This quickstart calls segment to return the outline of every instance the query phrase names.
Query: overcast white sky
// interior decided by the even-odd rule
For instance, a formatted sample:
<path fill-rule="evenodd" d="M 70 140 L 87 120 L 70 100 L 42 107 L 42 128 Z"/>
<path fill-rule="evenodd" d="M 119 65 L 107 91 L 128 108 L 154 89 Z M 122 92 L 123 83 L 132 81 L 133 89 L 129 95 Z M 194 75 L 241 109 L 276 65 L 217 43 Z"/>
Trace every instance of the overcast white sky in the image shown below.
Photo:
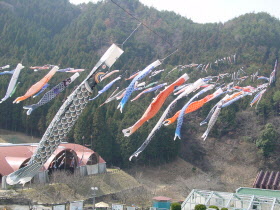
<path fill-rule="evenodd" d="M 139 1 L 148 6 L 152 6 L 159 10 L 164 10 L 173 11 L 194 21 L 198 23 L 204 23 L 225 22 L 233 18 L 249 12 L 255 12 L 255 13 L 264 11 L 279 19 L 280 17 L 280 0 L 141 0 Z M 71 3 L 77 4 L 90 1 L 95 2 L 99 0 L 70 0 Z"/>

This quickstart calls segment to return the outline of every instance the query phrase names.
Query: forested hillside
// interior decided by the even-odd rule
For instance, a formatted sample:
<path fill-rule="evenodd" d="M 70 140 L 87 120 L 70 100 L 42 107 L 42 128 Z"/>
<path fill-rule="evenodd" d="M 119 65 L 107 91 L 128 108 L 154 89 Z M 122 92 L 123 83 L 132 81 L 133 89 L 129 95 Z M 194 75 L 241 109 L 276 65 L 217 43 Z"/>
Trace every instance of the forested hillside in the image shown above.
<path fill-rule="evenodd" d="M 14 68 L 19 61 L 25 66 L 19 78 L 20 84 L 14 96 L 0 105 L 0 128 L 21 132 L 38 137 L 42 135 L 64 100 L 87 74 L 111 43 L 121 44 L 137 26 L 138 22 L 110 1 L 105 1 L 94 4 L 71 5 L 67 0 L 1 0 L 0 5 L 0 66 L 9 64 Z M 167 74 L 173 67 L 192 63 L 205 64 L 230 55 L 236 54 L 237 58 L 234 64 L 223 63 L 219 65 L 212 65 L 207 72 L 191 68 L 183 70 L 189 74 L 191 83 L 200 77 L 228 72 L 232 73 L 243 67 L 244 71 L 249 75 L 259 71 L 259 75 L 269 76 L 280 49 L 280 21 L 266 13 L 253 13 L 244 15 L 224 23 L 206 24 L 197 24 L 188 19 L 171 12 L 160 12 L 153 8 L 149 8 L 143 5 L 137 0 L 116 1 L 128 11 L 153 29 L 156 34 L 142 26 L 134 34 L 123 46 L 124 53 L 112 68 L 121 70 L 123 78 L 129 77 L 133 72 L 142 69 L 156 59 L 164 57 L 178 48 L 178 52 L 166 59 L 160 67 L 167 70 L 159 76 L 144 80 L 148 83 L 156 81 L 171 83 L 181 75 L 183 71 L 177 71 Z M 158 116 L 148 122 L 129 138 L 123 137 L 122 129 L 129 127 L 140 118 L 156 94 L 151 92 L 137 102 L 127 104 L 123 113 L 116 109 L 118 102 L 114 101 L 99 108 L 99 106 L 112 93 L 109 91 L 90 103 L 89 103 L 69 135 L 67 141 L 88 144 L 93 143 L 93 147 L 109 164 L 128 165 L 128 158 L 143 142 L 157 121 Z M 268 90 L 259 104 L 257 109 L 250 108 L 249 103 L 252 97 L 245 98 L 222 111 L 221 115 L 210 136 L 218 139 L 242 128 L 236 116 L 243 111 L 254 114 L 257 118 L 257 122 L 251 122 L 247 119 L 246 123 L 255 123 L 266 131 L 271 129 L 277 133 L 271 137 L 266 136 L 258 130 L 244 134 L 239 137 L 257 144 L 265 156 L 273 155 L 272 151 L 278 143 L 277 124 L 273 124 L 279 115 L 280 91 L 280 82 L 277 81 L 275 86 Z M 37 102 L 38 98 L 30 99 L 18 104 L 11 104 L 15 98 L 24 94 L 28 88 L 45 75 L 48 71 L 35 72 L 28 68 L 33 65 L 43 65 L 54 64 L 62 68 L 72 67 L 86 69 L 76 81 L 53 101 L 37 109 L 28 117 L 22 107 Z M 160 129 L 147 149 L 137 158 L 139 162 L 154 162 L 169 161 L 185 151 L 180 150 L 180 140 L 173 141 L 174 131 L 174 125 Z M 183 126 L 183 140 L 187 141 L 195 135 L 200 133 L 199 122 L 204 119 L 210 109 L 218 101 L 214 100 L 198 111 L 190 115 Z M 9 80 L 10 75 L 0 75 L 0 98 L 4 97 Z M 53 86 L 71 75 L 70 73 L 57 73 L 49 83 Z M 111 80 L 107 79 L 99 84 L 94 95 Z M 122 80 L 118 85 L 122 89 L 128 85 L 129 81 Z M 255 86 L 259 83 L 248 80 L 241 85 L 251 85 Z M 173 112 L 183 106 L 184 100 L 177 105 Z M 261 142 L 260 137 L 268 141 Z M 168 99 L 165 106 L 172 100 Z M 272 126 L 266 124 L 272 121 Z"/>

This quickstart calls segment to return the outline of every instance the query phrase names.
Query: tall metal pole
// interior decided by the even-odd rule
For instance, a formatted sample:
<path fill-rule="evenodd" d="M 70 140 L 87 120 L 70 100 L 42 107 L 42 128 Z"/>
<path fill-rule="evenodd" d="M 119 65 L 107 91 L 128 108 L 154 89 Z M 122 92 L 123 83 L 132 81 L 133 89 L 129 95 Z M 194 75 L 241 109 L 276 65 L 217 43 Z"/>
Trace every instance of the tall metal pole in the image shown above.
<path fill-rule="evenodd" d="M 96 195 L 95 190 L 93 190 L 93 210 L 95 210 L 95 197 Z"/>
<path fill-rule="evenodd" d="M 91 134 L 91 150 L 92 148 L 92 138 L 93 136 Z"/>
<path fill-rule="evenodd" d="M 96 187 L 91 187 L 91 188 L 93 191 L 93 210 L 95 209 L 95 203 L 96 191 L 99 189 Z"/>

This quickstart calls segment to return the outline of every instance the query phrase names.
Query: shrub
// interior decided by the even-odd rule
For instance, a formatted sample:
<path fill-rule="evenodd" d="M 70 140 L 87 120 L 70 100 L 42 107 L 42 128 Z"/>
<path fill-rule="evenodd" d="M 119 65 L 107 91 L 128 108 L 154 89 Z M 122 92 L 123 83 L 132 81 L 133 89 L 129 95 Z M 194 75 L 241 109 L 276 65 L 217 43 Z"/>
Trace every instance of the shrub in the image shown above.
<path fill-rule="evenodd" d="M 219 210 L 219 208 L 217 206 L 213 205 L 212 205 L 208 207 L 214 209 Z"/>
<path fill-rule="evenodd" d="M 201 204 L 197 204 L 195 207 L 195 210 L 206 210 L 207 209 L 205 205 Z"/>
<path fill-rule="evenodd" d="M 174 203 L 172 203 L 171 206 L 171 210 L 181 210 L 181 204 L 176 202 Z"/>
<path fill-rule="evenodd" d="M 229 209 L 224 207 L 222 208 L 220 209 L 222 210 L 227 210 Z"/>
<path fill-rule="evenodd" d="M 259 139 L 256 141 L 256 145 L 262 152 L 265 157 L 269 156 L 273 151 L 274 151 L 276 142 L 279 136 L 279 135 L 274 127 L 271 123 L 267 123 L 265 127 L 261 132 Z"/>

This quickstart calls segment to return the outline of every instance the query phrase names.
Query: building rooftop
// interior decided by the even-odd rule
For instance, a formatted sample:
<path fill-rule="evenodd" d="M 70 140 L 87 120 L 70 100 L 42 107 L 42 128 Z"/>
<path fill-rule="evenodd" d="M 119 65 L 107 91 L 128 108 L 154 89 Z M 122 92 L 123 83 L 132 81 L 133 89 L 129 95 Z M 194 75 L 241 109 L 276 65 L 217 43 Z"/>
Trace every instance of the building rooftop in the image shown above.
<path fill-rule="evenodd" d="M 240 187 L 242 188 L 238 188 L 236 191 L 237 195 L 238 194 L 255 195 L 260 196 L 272 197 L 276 198 L 280 198 L 280 191 L 278 190 L 261 189 L 257 188 L 252 188 Z"/>
<path fill-rule="evenodd" d="M 280 210 L 280 192 L 273 190 L 267 190 L 248 188 L 240 188 L 236 190 L 236 193 L 225 192 L 211 191 L 205 190 L 193 189 L 181 206 L 182 206 L 182 210 L 193 210 L 197 204 L 203 204 L 207 207 L 214 205 L 220 208 L 227 208 L 230 210 L 254 210 L 258 209 L 265 210 Z"/>
<path fill-rule="evenodd" d="M 280 171 L 263 171 L 261 170 L 258 174 L 254 182 L 253 187 L 254 188 L 269 189 L 280 190 L 280 184 L 279 186 L 280 180 Z"/>
<path fill-rule="evenodd" d="M 156 196 L 158 197 L 153 197 L 153 200 L 160 201 L 168 201 L 173 199 L 168 197 L 162 196 Z"/>
<path fill-rule="evenodd" d="M 28 161 L 29 161 L 31 157 L 36 151 L 38 144 L 31 143 L 33 144 L 0 144 L 0 177 L 11 173 L 26 165 Z M 43 170 L 46 170 L 50 168 L 55 161 L 55 164 L 57 160 L 60 159 L 60 163 L 62 163 L 62 159 L 64 154 L 66 157 L 66 152 L 70 152 L 75 159 L 75 165 L 78 166 L 87 165 L 89 161 L 94 154 L 97 158 L 96 163 L 105 163 L 104 159 L 97 154 L 97 153 L 90 149 L 81 145 L 70 143 L 62 142 L 55 151 L 50 157 L 44 165 Z M 64 162 L 70 164 L 71 160 L 67 158 Z"/>

